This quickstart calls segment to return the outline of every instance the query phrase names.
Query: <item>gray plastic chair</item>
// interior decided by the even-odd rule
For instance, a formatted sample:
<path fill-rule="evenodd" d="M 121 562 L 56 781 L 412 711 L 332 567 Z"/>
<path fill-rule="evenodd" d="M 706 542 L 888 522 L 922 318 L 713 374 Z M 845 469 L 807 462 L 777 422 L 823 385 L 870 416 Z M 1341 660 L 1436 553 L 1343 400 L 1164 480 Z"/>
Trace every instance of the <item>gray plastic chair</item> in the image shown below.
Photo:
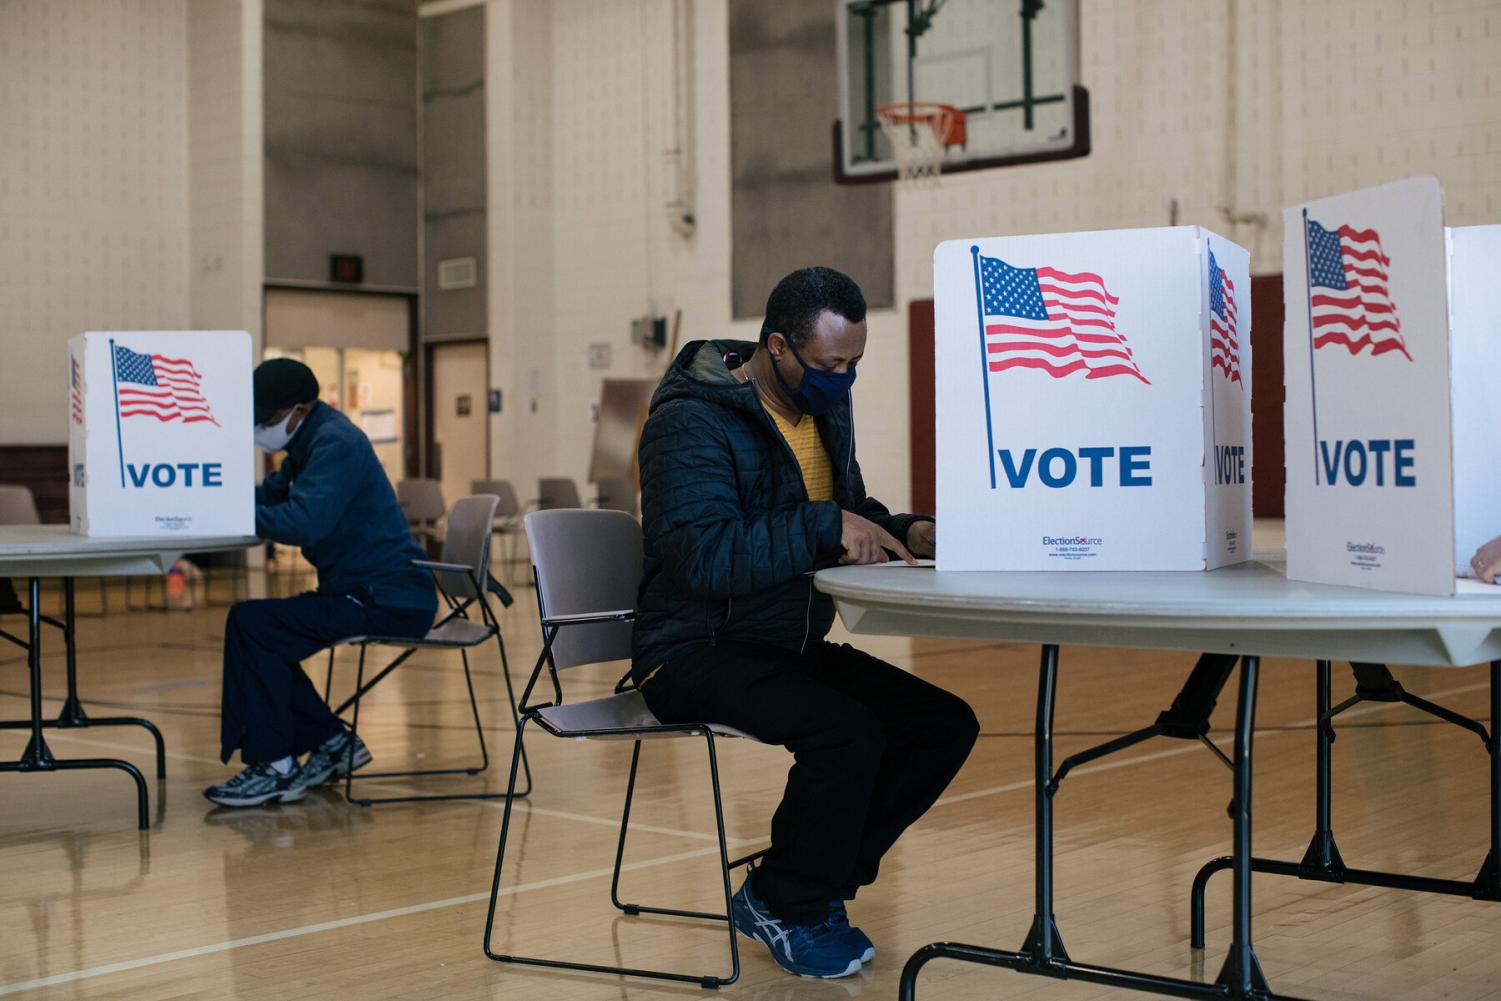
<path fill-rule="evenodd" d="M 515 747 L 519 756 L 525 727 L 532 723 L 553 736 L 581 740 L 613 739 L 634 741 L 611 889 L 611 902 L 627 915 L 650 914 L 724 921 L 730 944 L 732 971 L 728 978 L 580 963 L 496 953 L 491 947 L 502 869 L 511 818 L 511 799 L 505 806 L 485 930 L 484 954 L 497 961 L 692 983 L 710 989 L 736 982 L 740 970 L 735 928 L 731 919 L 730 870 L 761 858 L 765 850 L 731 861 L 727 852 L 715 742 L 715 737 L 755 738 L 728 726 L 700 723 L 664 724 L 655 718 L 638 691 L 618 688 L 615 695 L 565 705 L 559 672 L 578 666 L 628 659 L 631 655 L 634 607 L 643 564 L 642 531 L 636 520 L 624 512 L 581 509 L 532 512 L 523 520 L 532 553 L 544 647 L 523 693 Z M 618 887 L 642 740 L 686 737 L 703 738 L 708 752 L 725 906 L 721 914 L 652 907 L 620 902 Z M 535 704 L 527 703 L 546 667 L 555 697 Z M 517 778 L 517 759 L 513 759 L 509 787 L 514 788 Z"/>
<path fill-rule="evenodd" d="M 572 478 L 563 477 L 539 478 L 539 493 L 536 503 L 536 510 L 549 510 L 582 508 L 583 504 L 576 483 Z"/>
<path fill-rule="evenodd" d="M 638 514 L 637 491 L 629 479 L 622 477 L 602 477 L 594 481 L 597 490 L 596 505 L 599 509 L 620 511 L 634 516 Z"/>
<path fill-rule="evenodd" d="M 24 485 L 10 484 L 0 484 L 0 525 L 41 525 L 41 520 L 32 489 Z M 6 578 L 6 586 L 0 588 L 0 612 L 13 612 L 24 611 L 24 606 Z M 100 617 L 108 612 L 108 602 L 104 578 L 96 578 L 99 587 L 100 611 L 96 613 L 75 612 L 75 617 Z M 75 587 L 75 579 L 65 578 L 64 591 L 71 594 Z M 42 621 L 62 628 L 62 624 L 48 616 L 40 616 Z"/>
<path fill-rule="evenodd" d="M 493 592 L 508 606 L 511 602 L 510 595 L 488 578 L 488 550 L 497 498 L 490 494 L 459 499 L 449 514 L 441 561 L 414 560 L 412 564 L 430 570 L 448 610 L 422 639 L 373 635 L 348 637 L 336 642 L 330 650 L 324 694 L 326 700 L 331 684 L 335 649 L 343 644 L 360 647 L 355 692 L 333 710 L 337 715 L 352 707 L 351 735 L 357 736 L 361 698 L 419 649 L 457 649 L 461 656 L 470 705 L 482 759 L 477 767 L 446 768 L 363 774 L 362 779 L 464 774 L 474 776 L 486 770 L 489 760 L 466 651 L 495 640 L 514 723 L 517 707 L 500 626 L 486 597 Z M 506 793 L 472 793 L 416 795 L 358 799 L 352 796 L 353 773 L 346 774 L 344 794 L 348 801 L 365 807 L 375 803 L 494 798 L 529 795 L 531 788 L 531 774 L 520 739 L 515 747 L 526 776 L 526 790 L 515 792 L 516 767 L 511 768 L 511 784 Z M 366 651 L 373 646 L 401 647 L 403 652 L 367 682 L 364 678 Z"/>
<path fill-rule="evenodd" d="M 32 491 L 24 485 L 8 485 L 0 484 L 0 525 L 33 525 L 40 524 L 40 519 Z"/>
<path fill-rule="evenodd" d="M 439 524 L 445 515 L 446 507 L 440 482 L 434 479 L 415 478 L 399 480 L 396 485 L 397 499 L 408 521 L 414 536 L 426 546 L 427 542 L 441 540 L 442 534 Z"/>
<path fill-rule="evenodd" d="M 515 490 L 510 481 L 501 479 L 489 480 L 474 480 L 471 484 L 471 493 L 475 495 L 487 494 L 496 496 L 498 500 L 492 527 L 493 534 L 501 536 L 507 549 L 501 556 L 507 585 L 513 585 L 512 570 L 517 561 L 517 544 L 522 532 L 521 520 L 523 512 Z"/>

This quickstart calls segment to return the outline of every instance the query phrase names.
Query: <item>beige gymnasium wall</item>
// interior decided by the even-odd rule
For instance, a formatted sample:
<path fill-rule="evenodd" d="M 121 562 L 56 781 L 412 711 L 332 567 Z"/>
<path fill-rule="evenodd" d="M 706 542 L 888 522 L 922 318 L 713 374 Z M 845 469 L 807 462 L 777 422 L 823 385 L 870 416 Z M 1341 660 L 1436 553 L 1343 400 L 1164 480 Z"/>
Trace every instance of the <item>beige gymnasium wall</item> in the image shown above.
<path fill-rule="evenodd" d="M 259 0 L 8 0 L 0 5 L 0 318 L 5 361 L 0 368 L 0 444 L 62 444 L 66 442 L 66 340 L 87 329 L 180 329 L 192 326 L 247 328 L 258 334 L 260 310 L 259 91 Z"/>
<path fill-rule="evenodd" d="M 1501 223 L 1501 0 L 1340 0 L 1311 4 L 1285 0 L 1085 0 L 1081 5 L 1081 75 L 1092 96 L 1094 153 L 1084 160 L 950 176 L 932 191 L 895 190 L 897 309 L 871 314 L 871 351 L 856 388 L 862 462 L 874 493 L 900 507 L 909 497 L 905 350 L 906 304 L 931 294 L 931 250 L 938 241 L 959 236 L 1168 225 L 1174 201 L 1179 223 L 1207 225 L 1251 248 L 1257 273 L 1280 272 L 1280 208 L 1292 201 L 1422 173 L 1435 173 L 1445 186 L 1451 224 Z M 491 0 L 492 72 L 520 77 L 492 92 L 491 182 L 511 185 L 505 206 L 492 202 L 491 231 L 512 241 L 511 253 L 492 258 L 494 343 L 532 346 L 495 351 L 495 377 L 513 403 L 528 405 L 527 369 L 542 370 L 538 414 L 501 415 L 492 436 L 492 469 L 526 483 L 549 471 L 585 476 L 592 432 L 588 412 L 600 374 L 583 367 L 588 342 L 612 343 L 616 375 L 646 373 L 655 361 L 626 342 L 626 320 L 653 303 L 661 312 L 683 307 L 685 336 L 755 336 L 755 324 L 729 320 L 728 60 L 725 0 L 699 0 L 693 5 L 693 102 L 696 234 L 685 240 L 673 232 L 664 206 L 673 182 L 671 0 Z M 495 129 L 503 122 L 526 128 L 525 150 L 509 149 L 497 163 Z M 540 276 L 545 259 L 556 265 L 555 278 Z M 496 57 L 501 48 L 517 54 L 512 64 Z M 509 290 L 529 304 L 518 311 Z"/>

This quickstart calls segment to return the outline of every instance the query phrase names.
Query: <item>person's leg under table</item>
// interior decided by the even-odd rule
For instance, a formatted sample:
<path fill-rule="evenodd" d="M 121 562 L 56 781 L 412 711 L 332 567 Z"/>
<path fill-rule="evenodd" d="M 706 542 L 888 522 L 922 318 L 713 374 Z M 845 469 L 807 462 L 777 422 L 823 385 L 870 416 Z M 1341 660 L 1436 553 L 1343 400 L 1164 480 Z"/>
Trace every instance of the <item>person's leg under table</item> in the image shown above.
<path fill-rule="evenodd" d="M 756 891 L 776 917 L 795 926 L 820 922 L 855 871 L 862 835 L 885 744 L 882 722 L 873 711 L 817 678 L 812 657 L 769 646 L 722 643 L 705 647 L 667 663 L 640 687 L 644 698 L 662 723 L 709 722 L 726 724 L 751 734 L 764 743 L 784 745 L 795 754 L 783 798 L 771 821 L 771 847 L 756 874 Z"/>
<path fill-rule="evenodd" d="M 854 870 L 839 892 L 838 899 L 853 899 L 859 888 L 875 882 L 881 859 L 903 832 L 933 805 L 965 762 L 978 736 L 979 724 L 971 707 L 962 698 L 851 646 L 825 643 L 816 651 L 812 666 L 813 676 L 868 709 L 881 724 L 883 748 L 861 836 Z"/>
<path fill-rule="evenodd" d="M 318 697 L 301 666 L 302 660 L 339 639 L 366 631 L 365 607 L 344 596 L 309 594 L 294 597 L 241 602 L 232 607 L 226 620 L 221 728 L 221 760 L 227 762 L 237 748 L 246 764 L 266 763 L 303 753 L 343 730 L 343 724 Z"/>
<path fill-rule="evenodd" d="M 1293 1000 L 1269 991 L 1251 940 L 1251 754 L 1259 658 L 1250 655 L 1241 659 L 1233 767 L 1236 804 L 1233 838 L 1234 843 L 1233 942 L 1225 967 L 1213 984 L 1136 971 L 1098 966 L 1074 960 L 1064 950 L 1053 915 L 1052 774 L 1052 732 L 1058 665 L 1058 646 L 1043 646 L 1037 698 L 1036 730 L 1034 736 L 1036 830 L 1035 858 L 1036 910 L 1031 931 L 1018 952 L 951 942 L 936 943 L 917 950 L 904 966 L 899 983 L 900 1001 L 915 1001 L 917 977 L 924 965 L 938 958 L 1009 968 L 1018 972 L 1083 981 L 1167 997 Z"/>

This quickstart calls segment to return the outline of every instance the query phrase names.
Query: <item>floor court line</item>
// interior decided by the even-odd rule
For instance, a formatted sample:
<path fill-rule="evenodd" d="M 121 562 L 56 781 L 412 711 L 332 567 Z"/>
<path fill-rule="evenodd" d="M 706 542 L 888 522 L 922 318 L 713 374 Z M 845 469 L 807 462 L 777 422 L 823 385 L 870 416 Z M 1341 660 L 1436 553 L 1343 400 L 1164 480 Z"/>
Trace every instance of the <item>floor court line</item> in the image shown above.
<path fill-rule="evenodd" d="M 1200 749 L 1196 743 L 1079 768 L 1072 773 L 1077 776 L 1097 773 L 1193 753 Z M 1032 788 L 1033 782 L 1031 778 L 959 794 L 941 797 L 933 805 L 942 806 Z M 533 814 L 618 828 L 618 820 L 549 809 L 526 804 Z M 633 824 L 631 829 L 699 840 L 716 840 L 716 835 L 638 824 Z M 1428 693 L 1428 699 L 1446 698 L 1489 689 L 1488 681 Z M 1341 714 L 1344 718 L 1368 715 L 1395 707 L 1398 703 L 1373 703 L 1357 706 Z M 55 736 L 103 749 L 136 750 L 132 745 L 123 745 L 59 733 Z M 168 752 L 170 758 L 219 764 L 216 758 Z M 1256 730 L 1256 738 L 1264 739 L 1281 734 L 1296 733 L 1297 729 Z M 756 842 L 759 838 L 727 837 L 727 843 L 737 847 Z M 491 808 L 503 808 L 504 803 L 491 800 L 474 800 L 475 804 Z M 1234 735 L 1228 734 L 1212 739 L 1216 745 L 1229 745 Z M 1310 719 L 1294 724 L 1295 728 L 1311 728 L 1318 720 Z M 410 792 L 414 790 L 384 785 L 384 789 Z"/>
<path fill-rule="evenodd" d="M 620 818 L 606 818 L 536 806 L 527 801 L 522 801 L 528 811 L 535 815 L 575 821 L 618 829 Z M 632 822 L 631 830 L 713 842 L 718 843 L 716 834 L 650 825 Z M 137 746 L 81 737 L 69 733 L 49 734 L 49 741 L 59 738 L 87 746 L 110 750 L 126 751 L 139 750 Z M 217 758 L 169 751 L 166 757 L 193 762 L 221 765 Z M 368 787 L 404 794 L 420 794 L 422 790 L 386 783 L 364 782 Z M 736 848 L 762 839 L 727 837 L 727 844 Z M 502 810 L 505 802 L 493 800 L 471 800 L 473 804 Z M 452 801 L 461 804 L 467 801 Z"/>
<path fill-rule="evenodd" d="M 445 908 L 488 899 L 488 893 L 477 893 L 319 923 L 96 967 L 8 985 L 0 985 L 0 996 L 97 977 L 230 950 Z M 501 896 L 599 878 L 613 873 L 613 866 L 502 889 Z M 1077 769 L 1075 775 L 1091 774 L 1193 752 L 1197 746 L 1187 746 Z M 940 799 L 935 805 L 944 805 L 1034 787 L 1031 779 Z M 718 851 L 717 846 L 622 865 L 622 871 L 633 871 L 711 854 Z M 1429 693 L 1426 697 L 1435 699 L 1489 689 L 1487 682 Z M 1345 716 L 1364 715 L 1389 709 L 1397 703 L 1373 703 L 1346 711 Z M 1271 736 L 1296 730 L 1259 731 L 1258 736 Z M 1229 735 L 1217 739 L 1217 743 L 1227 743 L 1232 739 Z M 88 741 L 105 747 L 104 742 Z"/>
<path fill-rule="evenodd" d="M 1194 743 L 1165 750 L 1082 767 L 1070 772 L 1077 776 L 1096 773 L 1196 752 L 1202 747 Z M 946 805 L 1034 787 L 1034 780 L 1030 779 L 939 798 L 934 806 Z M 1489 689 L 1489 681 L 1430 693 L 1423 697 L 1433 700 Z M 1372 702 L 1368 705 L 1354 707 L 1341 714 L 1341 718 L 1369 715 L 1395 707 L 1401 703 Z M 1293 724 L 1291 728 L 1255 731 L 1255 738 L 1264 739 L 1281 734 L 1297 733 L 1302 729 L 1310 729 L 1318 722 L 1315 718 Z M 1215 745 L 1229 745 L 1233 743 L 1233 733 L 1211 739 Z"/>
<path fill-rule="evenodd" d="M 0 986 L 0 996 L 17 994 L 33 990 L 247 947 L 487 900 L 490 892 L 486 891 L 317 923 L 119 962 Z M 613 867 L 605 867 L 501 889 L 500 896 L 506 896 L 612 876 Z M 634 871 L 718 853 L 718 845 L 622 865 L 622 871 Z"/>

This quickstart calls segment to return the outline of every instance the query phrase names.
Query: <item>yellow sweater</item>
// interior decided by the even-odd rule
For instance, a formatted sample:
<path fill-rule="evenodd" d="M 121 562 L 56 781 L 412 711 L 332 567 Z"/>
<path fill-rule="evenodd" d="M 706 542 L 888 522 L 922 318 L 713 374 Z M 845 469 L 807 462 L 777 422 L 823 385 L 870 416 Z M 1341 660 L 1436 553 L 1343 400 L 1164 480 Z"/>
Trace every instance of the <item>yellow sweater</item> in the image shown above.
<path fill-rule="evenodd" d="M 804 414 L 795 426 L 762 402 L 764 406 L 793 453 L 800 467 L 807 492 L 810 501 L 833 500 L 833 473 L 831 460 L 823 444 L 814 419 Z"/>

